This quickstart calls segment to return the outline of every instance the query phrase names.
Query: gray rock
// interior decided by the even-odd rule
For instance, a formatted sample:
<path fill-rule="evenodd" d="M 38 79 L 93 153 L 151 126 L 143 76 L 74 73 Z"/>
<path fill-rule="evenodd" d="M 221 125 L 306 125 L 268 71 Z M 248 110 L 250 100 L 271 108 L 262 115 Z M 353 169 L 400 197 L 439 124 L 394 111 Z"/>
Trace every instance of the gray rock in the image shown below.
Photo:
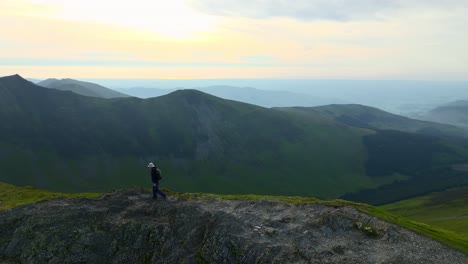
<path fill-rule="evenodd" d="M 20 207 L 0 212 L 0 263 L 290 263 L 468 263 L 468 256 L 428 238 L 363 213 L 352 207 L 331 207 L 319 204 L 298 205 L 276 202 L 209 199 L 185 199 L 171 196 L 171 201 L 153 201 L 147 193 L 136 190 L 116 191 L 97 199 L 58 199 Z"/>

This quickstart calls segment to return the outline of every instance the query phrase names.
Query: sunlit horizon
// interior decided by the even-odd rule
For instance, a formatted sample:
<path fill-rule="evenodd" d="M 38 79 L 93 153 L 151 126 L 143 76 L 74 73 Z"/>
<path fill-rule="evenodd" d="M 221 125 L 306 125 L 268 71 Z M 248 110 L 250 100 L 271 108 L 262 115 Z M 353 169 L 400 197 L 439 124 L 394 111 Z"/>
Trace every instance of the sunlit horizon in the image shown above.
<path fill-rule="evenodd" d="M 468 80 L 468 36 L 465 32 L 468 24 L 468 2 L 455 0 L 439 3 L 418 0 L 385 2 L 368 0 L 330 2 L 325 0 L 285 2 L 277 0 L 267 1 L 236 1 L 188 0 L 158 1 L 144 0 L 122 1 L 16 0 L 4 0 L 0 4 L 0 34 L 0 76 L 16 74 L 31 78 L 124 79 L 199 79 L 254 78 L 349 79 Z"/>

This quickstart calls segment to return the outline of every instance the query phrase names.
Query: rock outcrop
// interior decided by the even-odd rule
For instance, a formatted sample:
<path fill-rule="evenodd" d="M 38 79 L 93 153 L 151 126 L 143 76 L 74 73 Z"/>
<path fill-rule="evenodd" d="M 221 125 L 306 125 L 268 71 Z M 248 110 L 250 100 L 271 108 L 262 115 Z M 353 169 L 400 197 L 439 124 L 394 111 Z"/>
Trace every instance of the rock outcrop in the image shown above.
<path fill-rule="evenodd" d="M 363 213 L 351 206 L 330 206 L 322 204 L 290 204 L 281 202 L 214 199 L 191 199 L 180 197 L 170 197 L 169 201 L 153 201 L 149 193 L 139 190 L 115 191 L 95 199 L 58 199 L 20 207 L 0 212 L 0 263 L 236 263 L 453 263 L 468 263 L 468 256 L 428 238 Z"/>

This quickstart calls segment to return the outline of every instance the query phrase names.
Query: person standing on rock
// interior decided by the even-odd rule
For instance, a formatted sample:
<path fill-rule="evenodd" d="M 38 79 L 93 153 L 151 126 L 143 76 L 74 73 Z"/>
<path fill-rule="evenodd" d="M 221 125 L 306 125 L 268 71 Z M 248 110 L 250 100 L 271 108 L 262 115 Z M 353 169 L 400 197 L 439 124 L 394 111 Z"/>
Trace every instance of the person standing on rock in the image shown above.
<path fill-rule="evenodd" d="M 157 194 L 159 194 L 165 200 L 167 200 L 167 195 L 159 189 L 159 182 L 162 178 L 161 176 L 161 172 L 153 163 L 149 163 L 148 166 L 149 170 L 150 168 L 151 177 L 153 184 L 153 199 L 157 200 Z"/>

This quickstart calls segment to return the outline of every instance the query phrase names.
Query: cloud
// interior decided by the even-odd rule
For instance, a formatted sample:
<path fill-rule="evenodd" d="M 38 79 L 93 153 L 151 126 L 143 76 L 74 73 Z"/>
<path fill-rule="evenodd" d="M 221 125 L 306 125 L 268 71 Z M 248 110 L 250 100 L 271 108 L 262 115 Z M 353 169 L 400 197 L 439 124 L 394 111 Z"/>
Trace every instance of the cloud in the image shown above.
<path fill-rule="evenodd" d="M 468 75 L 468 36 L 465 32 L 468 21 L 468 1 L 394 0 L 346 0 L 293 0 L 287 1 L 273 0 L 227 1 L 201 0 L 190 3 L 206 13 L 217 14 L 212 30 L 200 32 L 189 38 L 181 39 L 158 31 L 160 26 L 171 32 L 172 28 L 165 25 L 183 19 L 188 19 L 187 14 L 197 13 L 195 17 L 206 17 L 191 6 L 185 6 L 182 14 L 175 4 L 185 4 L 193 0 L 174 0 L 174 8 L 153 10 L 152 5 L 163 0 L 135 0 L 131 3 L 139 3 L 138 9 L 148 9 L 147 16 L 137 12 L 125 12 L 130 4 L 124 0 L 114 0 L 121 5 L 106 6 L 111 0 L 96 1 L 50 0 L 0 0 L 0 24 L 9 26 L 0 27 L 0 75 L 10 75 L 18 72 L 31 77 L 45 78 L 50 76 L 80 78 L 90 77 L 151 78 L 257 78 L 280 77 L 288 78 L 301 77 L 336 78 L 391 78 L 395 76 L 428 79 L 434 78 L 447 79 L 456 78 L 466 80 Z M 142 19 L 156 17 L 163 22 L 154 27 L 135 28 L 136 16 Z M 46 12 L 50 2 L 67 2 L 66 12 Z M 97 5 L 110 14 L 98 18 L 87 11 Z M 163 21 L 160 15 L 163 11 L 168 19 Z M 31 2 L 37 3 L 38 9 L 34 6 Z"/>
<path fill-rule="evenodd" d="M 196 61 L 192 62 L 176 61 L 171 62 L 163 61 L 152 61 L 130 60 L 95 60 L 83 59 L 79 60 L 75 59 L 55 59 L 33 58 L 3 58 L 0 62 L 0 66 L 67 66 L 65 67 L 74 66 L 91 66 L 102 67 L 106 66 L 113 67 L 276 67 L 270 63 L 267 56 L 244 56 L 241 62 L 237 63 L 225 62 L 214 62 Z"/>
<path fill-rule="evenodd" d="M 325 20 L 346 21 L 356 19 L 363 19 L 376 18 L 382 15 L 396 10 L 408 8 L 449 8 L 468 7 L 468 1 L 464 0 L 447 0 L 443 1 L 437 0 L 293 0 L 198 0 L 196 1 L 191 1 L 192 6 L 201 11 L 212 15 L 238 17 L 259 18 L 288 17 L 303 20 Z"/>

